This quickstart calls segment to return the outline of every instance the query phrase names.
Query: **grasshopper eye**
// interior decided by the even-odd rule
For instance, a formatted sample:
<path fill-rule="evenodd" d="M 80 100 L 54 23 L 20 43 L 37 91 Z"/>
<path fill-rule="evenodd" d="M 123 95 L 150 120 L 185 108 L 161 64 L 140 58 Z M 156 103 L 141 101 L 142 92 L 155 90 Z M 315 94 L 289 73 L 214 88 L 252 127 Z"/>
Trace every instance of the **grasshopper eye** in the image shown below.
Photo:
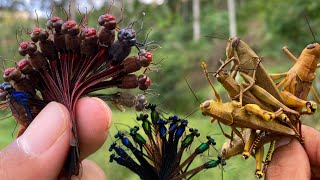
<path fill-rule="evenodd" d="M 235 37 L 232 41 L 231 43 L 233 48 L 236 48 L 238 45 L 240 41 L 240 38 L 239 37 Z"/>
<path fill-rule="evenodd" d="M 204 108 L 209 108 L 210 106 L 210 102 L 208 101 L 207 100 L 204 104 Z"/>
<path fill-rule="evenodd" d="M 309 44 L 307 47 L 307 49 L 312 49 L 316 47 L 314 44 Z"/>

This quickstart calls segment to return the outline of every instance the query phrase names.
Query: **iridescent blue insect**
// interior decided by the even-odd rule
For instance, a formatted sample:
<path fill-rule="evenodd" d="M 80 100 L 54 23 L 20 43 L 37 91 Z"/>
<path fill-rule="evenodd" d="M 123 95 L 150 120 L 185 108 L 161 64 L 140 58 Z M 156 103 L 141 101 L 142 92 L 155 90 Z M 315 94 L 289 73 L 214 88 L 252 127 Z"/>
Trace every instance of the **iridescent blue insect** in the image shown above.
<path fill-rule="evenodd" d="M 28 92 L 20 91 L 16 91 L 10 83 L 6 82 L 0 84 L 0 90 L 2 90 L 2 92 L 0 95 L 1 100 L 6 101 L 14 115 L 17 115 L 18 119 L 17 120 L 21 125 L 26 126 L 25 128 L 30 124 L 35 116 L 46 104 L 44 101 L 36 99 L 33 95 Z M 25 116 L 26 118 L 23 117 Z"/>
<path fill-rule="evenodd" d="M 130 129 L 130 133 L 124 133 L 120 130 L 114 137 L 122 143 L 122 147 L 116 144 L 115 142 L 110 146 L 109 151 L 115 151 L 115 154 L 110 155 L 110 162 L 117 162 L 118 164 L 126 167 L 137 174 L 141 179 L 154 180 L 171 179 L 176 180 L 185 179 L 185 178 L 189 179 L 198 173 L 203 170 L 225 165 L 225 161 L 220 157 L 216 160 L 211 160 L 198 167 L 189 170 L 189 168 L 194 161 L 194 159 L 203 153 L 209 151 L 210 147 L 214 147 L 216 144 L 215 140 L 209 136 L 207 136 L 207 141 L 201 144 L 183 161 L 183 154 L 188 147 L 189 149 L 193 143 L 194 145 L 194 138 L 201 136 L 197 129 L 189 128 L 187 119 L 182 119 L 175 115 L 168 118 L 166 118 L 156 110 L 156 105 L 148 104 L 145 108 L 151 111 L 150 116 L 147 114 L 140 114 L 137 118 L 137 120 L 142 122 L 142 128 L 146 136 L 141 135 L 139 132 L 139 126 L 136 126 Z M 190 133 L 184 136 L 188 128 Z M 133 154 L 134 158 L 133 158 L 128 154 Z M 129 136 L 131 136 L 132 141 L 130 140 Z M 131 151 L 129 153 L 125 151 Z"/>

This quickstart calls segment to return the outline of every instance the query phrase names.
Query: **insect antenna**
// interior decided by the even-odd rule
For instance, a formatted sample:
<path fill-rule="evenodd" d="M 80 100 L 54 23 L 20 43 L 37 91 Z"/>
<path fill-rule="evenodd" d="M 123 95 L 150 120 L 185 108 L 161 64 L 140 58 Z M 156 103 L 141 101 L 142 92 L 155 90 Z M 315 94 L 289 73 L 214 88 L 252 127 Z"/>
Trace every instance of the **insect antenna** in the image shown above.
<path fill-rule="evenodd" d="M 196 109 L 190 113 L 185 117 L 182 119 L 185 119 L 189 117 L 199 110 L 199 108 Z"/>
<path fill-rule="evenodd" d="M 64 7 L 61 7 L 61 8 L 64 12 L 66 15 L 66 21 L 70 20 L 69 19 L 69 15 L 67 11 Z M 70 2 L 69 4 L 69 11 L 70 9 Z"/>
<path fill-rule="evenodd" d="M 11 137 L 14 138 L 14 133 L 17 127 L 18 123 L 18 121 L 16 121 L 14 129 L 11 134 Z"/>
<path fill-rule="evenodd" d="M 16 40 L 19 46 L 20 44 L 20 43 L 18 39 L 19 37 L 20 39 L 20 41 L 23 42 L 22 33 L 22 28 L 18 26 L 18 28 L 16 30 Z"/>
<path fill-rule="evenodd" d="M 54 6 L 52 6 L 49 16 L 46 10 L 46 15 L 49 20 L 50 18 L 50 16 L 51 18 L 54 10 Z"/>
<path fill-rule="evenodd" d="M 308 25 L 310 31 L 312 35 L 315 42 L 316 42 L 316 40 L 315 36 L 313 32 L 310 24 L 307 16 L 305 14 L 305 18 Z"/>
<path fill-rule="evenodd" d="M 216 33 L 212 34 L 214 35 L 207 35 L 203 37 L 212 38 L 219 39 L 228 40 L 228 37 L 222 34 Z"/>
<path fill-rule="evenodd" d="M 195 94 L 187 80 L 185 76 L 184 75 L 184 79 L 188 86 L 193 95 L 196 99 L 199 104 L 201 104 L 201 103 Z"/>
<path fill-rule="evenodd" d="M 36 20 L 35 18 L 36 27 L 40 27 L 39 22 L 39 18 L 37 13 L 37 9 L 35 9 Z"/>
<path fill-rule="evenodd" d="M 125 124 L 121 123 L 115 123 L 113 124 L 117 124 L 129 127 L 130 129 L 131 127 Z M 118 128 L 117 129 L 118 131 Z"/>
<path fill-rule="evenodd" d="M 111 1 L 113 2 L 109 2 L 109 5 L 107 7 L 107 13 L 109 13 L 111 9 L 114 4 L 114 0 Z"/>
<path fill-rule="evenodd" d="M 136 23 L 141 19 L 142 19 L 143 16 L 144 18 L 145 12 L 142 12 L 140 16 L 134 21 L 129 24 L 128 27 L 129 28 L 133 28 L 134 24 Z M 142 21 L 142 26 L 140 28 L 136 33 L 138 34 L 141 30 L 143 26 L 143 22 Z"/>

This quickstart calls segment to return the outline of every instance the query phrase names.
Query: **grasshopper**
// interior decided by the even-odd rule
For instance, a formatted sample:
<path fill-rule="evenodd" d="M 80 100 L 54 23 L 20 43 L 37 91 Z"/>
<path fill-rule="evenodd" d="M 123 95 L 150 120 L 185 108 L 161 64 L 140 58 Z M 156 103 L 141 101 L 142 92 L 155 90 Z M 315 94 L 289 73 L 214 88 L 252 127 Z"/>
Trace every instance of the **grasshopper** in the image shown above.
<path fill-rule="evenodd" d="M 216 76 L 225 66 L 231 62 L 235 62 L 231 68 L 231 75 L 234 79 L 238 71 L 244 72 L 246 74 L 253 76 L 253 72 L 252 70 L 256 69 L 256 76 L 255 83 L 264 89 L 266 89 L 277 99 L 281 102 L 284 102 L 276 86 L 262 64 L 260 63 L 261 59 L 250 47 L 248 44 L 243 41 L 238 37 L 230 38 L 228 40 L 226 48 L 226 56 L 227 58 L 224 64 L 219 68 L 214 76 Z"/>
<path fill-rule="evenodd" d="M 238 38 L 229 38 L 227 48 L 227 59 L 225 64 L 220 67 L 216 74 L 219 74 L 218 80 L 225 88 L 228 92 L 231 98 L 235 98 L 239 97 L 239 88 L 236 82 L 233 78 L 231 78 L 235 76 L 235 72 L 238 71 L 244 72 L 245 73 L 240 75 L 247 81 L 249 81 L 251 85 L 245 90 L 252 89 L 251 92 L 255 95 L 250 97 L 247 92 L 243 92 L 243 98 L 245 103 L 251 103 L 258 104 L 262 109 L 269 110 L 265 105 L 265 103 L 272 105 L 271 109 L 276 110 L 273 108 L 279 108 L 279 105 L 270 103 L 269 97 L 279 97 L 280 93 L 270 78 L 260 78 L 268 75 L 265 71 L 262 65 L 258 65 L 257 71 L 259 75 L 258 74 L 255 82 L 251 77 L 252 73 L 244 70 L 251 70 L 253 65 L 252 62 L 258 62 L 259 58 L 256 54 L 246 43 L 242 41 Z M 252 130 L 247 130 L 250 132 L 246 132 L 248 139 L 246 139 L 246 145 L 241 143 L 237 143 L 232 147 L 230 143 L 225 143 L 224 149 L 221 154 L 228 149 L 233 156 L 242 152 L 243 152 L 243 157 L 247 158 L 252 150 L 248 151 L 254 147 L 255 145 L 254 149 L 260 147 L 261 145 L 256 145 L 258 140 L 259 140 L 256 132 Z M 307 109 L 307 115 L 312 113 L 316 110 L 315 102 L 311 101 L 305 101 L 287 93 L 288 92 L 281 92 L 280 98 L 276 98 L 281 102 L 290 107 L 294 107 L 298 110 L 304 107 Z M 234 67 L 232 68 L 233 72 L 231 73 L 232 77 L 231 77 L 225 75 L 221 75 L 221 71 L 230 61 L 235 61 Z M 270 141 L 263 141 L 262 145 L 269 142 L 272 142 L 265 163 L 265 168 L 270 160 L 271 154 L 273 149 L 274 141 L 279 138 L 279 135 L 273 136 L 273 137 L 269 135 L 269 139 L 273 139 L 273 141 L 269 140 Z M 265 89 L 269 91 L 271 95 L 267 94 L 267 97 L 260 97 L 267 93 L 261 93 L 262 89 Z M 298 116 L 290 111 L 290 117 L 294 119 L 298 119 Z M 257 91 L 258 87 L 253 86 L 253 84 L 257 84 L 264 87 L 264 88 Z M 281 76 L 281 75 L 274 75 L 271 79 Z M 253 98 L 254 96 L 257 96 L 259 100 Z M 264 102 L 260 102 L 260 100 Z M 250 63 L 248 62 L 253 61 Z"/>
<path fill-rule="evenodd" d="M 287 117 L 281 110 L 276 112 L 268 111 L 261 109 L 258 105 L 254 104 L 246 104 L 244 107 L 239 101 L 235 101 L 223 103 L 219 95 L 215 89 L 208 75 L 205 62 L 201 64 L 204 71 L 206 77 L 209 83 L 214 91 L 217 101 L 212 100 L 208 100 L 200 104 L 200 109 L 204 115 L 212 117 L 212 121 L 217 120 L 223 134 L 232 141 L 233 139 L 233 133 L 237 134 L 241 139 L 242 143 L 247 142 L 242 136 L 242 134 L 235 128 L 249 128 L 254 131 L 258 130 L 263 131 L 270 132 L 274 134 L 281 135 L 294 136 L 298 138 L 300 137 L 297 131 L 282 124 L 278 123 L 275 119 L 279 119 L 281 121 L 287 121 Z M 256 147 L 255 153 L 257 164 L 257 168 L 256 172 L 257 176 L 261 177 L 263 173 L 262 172 L 261 163 L 263 156 L 263 146 Z M 225 133 L 222 128 L 220 123 L 230 126 L 232 130 L 231 136 Z M 253 138 L 251 134 L 249 138 L 253 142 L 254 136 Z M 233 83 L 230 87 L 237 87 Z M 253 96 L 251 95 L 245 95 L 249 93 L 248 91 L 244 96 Z M 251 143 L 244 145 L 250 147 Z M 237 92 L 237 89 L 234 88 L 233 91 Z"/>
<path fill-rule="evenodd" d="M 291 96 L 286 93 L 280 93 L 278 89 L 274 82 L 274 79 L 279 78 L 286 76 L 287 73 L 277 74 L 270 76 L 266 71 L 263 65 L 260 63 L 261 59 L 250 47 L 248 44 L 243 41 L 238 37 L 231 38 L 228 39 L 226 50 L 226 56 L 227 58 L 224 64 L 219 68 L 217 72 L 214 76 L 217 76 L 218 73 L 221 72 L 226 65 L 231 62 L 235 62 L 231 69 L 231 76 L 234 78 L 239 70 L 240 71 L 252 77 L 253 77 L 253 71 L 251 70 L 256 70 L 255 79 L 251 83 L 244 91 L 244 92 L 252 87 L 253 83 L 268 91 L 273 97 L 277 99 L 282 103 L 290 107 L 293 107 L 300 110 L 304 106 L 307 110 L 307 114 L 313 114 L 316 110 L 316 103 L 312 101 L 304 101 L 305 98 L 297 96 L 297 98 Z M 294 57 L 291 53 L 290 57 Z M 290 52 L 287 49 L 286 52 Z M 314 89 L 311 90 L 314 92 Z M 319 58 L 319 52 L 318 55 Z"/>
<path fill-rule="evenodd" d="M 290 51 L 287 47 L 283 47 L 283 50 L 292 60 L 296 62 L 294 66 L 287 72 L 279 74 L 273 74 L 269 76 L 274 80 L 286 77 L 278 83 L 277 87 L 283 86 L 281 93 L 284 98 L 285 96 L 285 100 L 291 107 L 296 103 L 298 104 L 307 103 L 305 100 L 311 90 L 317 102 L 320 103 L 320 100 L 318 95 L 312 86 L 312 83 L 315 78 L 315 71 L 319 66 L 318 61 L 320 54 L 320 46 L 318 43 L 314 43 L 308 45 L 301 53 L 300 57 L 297 59 Z M 312 113 L 316 111 L 317 106 L 314 102 L 308 106 L 311 106 L 309 111 L 308 109 L 308 113 Z M 302 100 L 301 102 L 293 102 L 290 100 L 295 97 L 296 97 Z M 301 108 L 297 108 L 298 111 L 301 111 Z"/>
<path fill-rule="evenodd" d="M 285 106 L 296 107 L 296 109 L 306 107 L 308 114 L 312 113 L 317 108 L 314 108 L 314 102 L 310 101 L 304 101 L 300 99 L 293 96 L 284 96 L 284 93 L 280 93 L 277 87 L 274 83 L 272 78 L 266 76 L 270 76 L 266 72 L 262 64 L 259 63 L 260 59 L 258 55 L 243 41 L 239 40 L 241 39 L 237 37 L 235 38 L 229 38 L 227 45 L 226 52 L 227 59 L 223 65 L 219 68 L 215 76 L 219 74 L 218 80 L 225 88 L 228 92 L 231 98 L 235 99 L 239 98 L 240 91 L 239 90 L 239 86 L 233 78 L 235 77 L 238 71 L 243 72 L 239 74 L 246 80 L 250 82 L 250 85 L 246 87 L 244 91 L 242 91 L 245 104 L 250 103 L 259 105 L 262 109 L 270 111 L 275 110 L 279 107 L 279 102 L 285 104 Z M 246 145 L 242 144 L 242 147 L 240 148 L 236 146 L 234 149 L 241 149 L 240 154 L 244 148 L 243 157 L 247 158 L 250 154 L 249 150 L 257 140 L 256 137 L 257 136 L 255 131 L 251 131 L 248 141 L 246 141 Z M 223 75 L 221 77 L 221 72 L 224 67 L 231 61 L 235 62 L 234 63 L 230 77 Z M 295 113 L 288 111 L 293 119 L 298 119 L 299 115 L 298 117 Z M 255 67 L 253 66 L 257 66 L 256 71 L 256 76 L 253 75 L 251 70 Z M 268 154 L 268 159 L 271 155 L 272 147 L 270 148 Z M 272 99 L 278 99 L 279 101 L 276 105 Z M 245 92 L 245 91 L 251 89 L 252 95 Z M 265 91 L 266 90 L 271 93 L 269 94 Z M 274 140 L 278 139 L 275 136 Z M 256 78 L 255 80 L 251 78 Z M 294 127 L 291 128 L 295 129 Z"/>

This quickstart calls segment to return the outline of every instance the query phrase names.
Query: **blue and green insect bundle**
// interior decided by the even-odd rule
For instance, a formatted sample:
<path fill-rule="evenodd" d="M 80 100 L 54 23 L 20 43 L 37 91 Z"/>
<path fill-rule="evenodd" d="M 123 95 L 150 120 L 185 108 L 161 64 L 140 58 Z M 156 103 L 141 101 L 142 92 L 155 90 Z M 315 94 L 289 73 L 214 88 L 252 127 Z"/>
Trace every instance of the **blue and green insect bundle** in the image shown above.
<path fill-rule="evenodd" d="M 70 152 L 68 158 L 71 162 L 66 162 L 62 174 L 67 179 L 71 179 L 71 175 L 78 175 L 80 166 L 79 153 L 80 152 L 76 125 L 75 110 L 75 106 L 79 98 L 87 95 L 98 90 L 110 88 L 127 89 L 139 89 L 145 92 L 151 84 L 151 79 L 144 73 L 148 70 L 153 58 L 147 47 L 151 43 L 141 43 L 136 39 L 141 29 L 136 32 L 134 29 L 136 23 L 143 23 L 138 19 L 133 21 L 128 25 L 120 28 L 121 19 L 117 21 L 115 17 L 109 13 L 105 13 L 95 20 L 99 29 L 88 27 L 88 14 L 82 16 L 80 23 L 70 19 L 68 13 L 66 18 L 51 16 L 46 24 L 46 28 L 42 28 L 39 24 L 30 32 L 27 28 L 23 28 L 17 31 L 17 40 L 20 46 L 16 48 L 22 57 L 20 61 L 16 62 L 16 66 L 4 70 L 3 80 L 6 82 L 0 85 L 1 109 L 10 109 L 19 126 L 18 136 L 20 136 L 46 104 L 52 101 L 55 101 L 65 105 L 69 109 L 71 116 L 72 132 L 73 134 L 70 141 Z M 127 106 L 141 109 L 146 101 L 143 95 L 137 96 L 123 92 L 113 93 L 107 94 L 108 100 L 113 101 L 118 107 Z M 136 49 L 137 55 L 129 55 L 132 49 Z M 141 41 L 146 41 L 148 37 L 141 37 Z M 138 75 L 133 73 L 142 70 Z M 26 40 L 26 37 L 31 40 Z"/>
<path fill-rule="evenodd" d="M 206 137 L 206 142 L 201 143 L 193 150 L 191 150 L 191 146 L 195 146 L 198 141 L 194 140 L 200 136 L 198 129 L 188 127 L 188 122 L 186 119 L 182 119 L 175 115 L 166 118 L 157 110 L 155 105 L 149 104 L 145 107 L 150 113 L 150 115 L 142 113 L 136 118 L 138 122 L 141 122 L 141 126 L 136 126 L 129 128 L 129 132 L 118 130 L 117 134 L 114 137 L 115 139 L 109 149 L 112 153 L 110 157 L 110 162 L 114 163 L 114 162 L 127 168 L 138 175 L 141 179 L 148 180 L 156 180 L 167 179 L 176 180 L 188 178 L 189 179 L 203 170 L 226 165 L 225 161 L 219 156 L 215 159 L 208 160 L 207 162 L 200 166 L 194 168 L 190 168 L 194 159 L 209 151 L 209 149 L 215 149 L 216 142 L 209 136 Z M 186 159 L 182 158 L 184 153 L 188 155 Z"/>

